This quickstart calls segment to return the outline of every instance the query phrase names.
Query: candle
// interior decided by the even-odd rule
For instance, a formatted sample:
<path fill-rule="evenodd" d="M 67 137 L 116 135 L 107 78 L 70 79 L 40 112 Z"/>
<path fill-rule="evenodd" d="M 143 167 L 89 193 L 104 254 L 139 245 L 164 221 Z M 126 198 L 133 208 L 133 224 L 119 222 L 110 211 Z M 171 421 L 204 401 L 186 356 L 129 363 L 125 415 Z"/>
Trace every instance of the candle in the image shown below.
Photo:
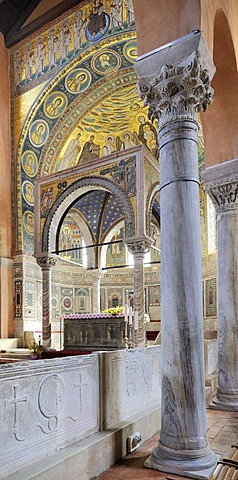
<path fill-rule="evenodd" d="M 125 322 L 128 322 L 128 306 L 129 305 L 125 304 L 124 309 L 124 318 Z"/>
<path fill-rule="evenodd" d="M 130 305 L 129 310 L 129 325 L 132 325 L 132 308 Z"/>
<path fill-rule="evenodd" d="M 138 311 L 135 311 L 134 314 L 134 329 L 137 330 L 138 330 Z"/>

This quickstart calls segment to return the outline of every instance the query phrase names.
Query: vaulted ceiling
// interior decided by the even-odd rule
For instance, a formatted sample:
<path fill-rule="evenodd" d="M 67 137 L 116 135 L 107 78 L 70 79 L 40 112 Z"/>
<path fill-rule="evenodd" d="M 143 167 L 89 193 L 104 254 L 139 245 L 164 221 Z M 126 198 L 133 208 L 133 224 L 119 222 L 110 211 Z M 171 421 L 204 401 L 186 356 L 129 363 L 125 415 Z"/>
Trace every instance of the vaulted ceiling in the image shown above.
<path fill-rule="evenodd" d="M 50 0 L 47 1 L 43 0 L 0 0 L 0 31 L 4 36 L 6 46 L 10 47 L 22 39 L 36 30 L 42 27 L 45 23 L 49 22 L 58 16 L 64 13 L 75 5 L 82 3 L 82 0 L 70 0 L 58 2 Z M 35 11 L 40 13 L 33 16 L 33 20 L 29 22 L 28 20 Z M 42 12 L 40 9 L 36 10 L 39 4 L 42 4 Z"/>

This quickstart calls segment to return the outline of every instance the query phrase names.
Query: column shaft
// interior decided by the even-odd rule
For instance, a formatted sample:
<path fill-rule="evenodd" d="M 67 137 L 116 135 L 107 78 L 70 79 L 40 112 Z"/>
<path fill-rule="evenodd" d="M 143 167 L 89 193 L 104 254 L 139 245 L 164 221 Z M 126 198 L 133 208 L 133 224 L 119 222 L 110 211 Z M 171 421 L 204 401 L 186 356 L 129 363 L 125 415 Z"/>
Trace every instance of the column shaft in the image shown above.
<path fill-rule="evenodd" d="M 218 308 L 218 379 L 217 396 L 212 403 L 226 410 L 238 411 L 238 208 L 236 212 L 228 212 L 218 215 L 218 297 L 219 301 Z"/>
<path fill-rule="evenodd" d="M 51 268 L 44 268 L 43 266 L 42 271 L 42 335 L 43 347 L 50 347 L 51 343 Z"/>
<path fill-rule="evenodd" d="M 101 280 L 100 273 L 96 278 L 96 280 L 94 276 L 93 281 L 93 313 L 100 313 L 100 286 Z"/>
<path fill-rule="evenodd" d="M 238 178 L 237 174 L 238 168 L 238 158 L 216 166 L 211 167 L 205 170 L 204 175 L 206 188 L 215 206 L 217 213 L 218 266 L 218 383 L 216 396 L 210 406 L 211 408 L 232 411 L 238 411 Z"/>
<path fill-rule="evenodd" d="M 154 66 L 152 55 L 139 63 L 138 72 L 142 73 L 142 66 L 144 61 L 144 74 L 139 82 L 141 96 L 149 106 L 149 115 L 151 119 L 157 118 L 159 122 L 160 165 L 161 261 L 161 310 L 162 332 L 162 396 L 160 440 L 158 446 L 146 462 L 145 466 L 172 473 L 201 478 L 208 478 L 216 465 L 217 458 L 210 448 L 206 434 L 205 374 L 204 370 L 201 254 L 199 205 L 198 157 L 197 150 L 197 112 L 206 109 L 213 97 L 213 92 L 210 86 L 209 71 L 212 76 L 214 72 L 201 32 L 196 32 L 176 41 L 173 46 L 161 48 L 154 56 Z M 173 65 L 163 63 L 166 57 L 174 61 Z"/>
<path fill-rule="evenodd" d="M 42 339 L 43 347 L 51 347 L 51 268 L 55 265 L 57 261 L 55 257 L 51 257 L 46 253 L 44 254 L 36 254 L 35 256 L 38 264 L 42 270 Z"/>
<path fill-rule="evenodd" d="M 144 316 L 145 312 L 144 297 L 144 264 L 143 262 L 145 253 L 146 253 L 153 242 L 153 240 L 145 235 L 138 237 L 134 237 L 125 239 L 128 249 L 132 253 L 134 260 L 134 311 L 138 311 L 138 327 L 137 342 L 137 346 L 143 348 L 145 345 L 145 325 Z"/>
<path fill-rule="evenodd" d="M 143 265 L 144 255 L 136 255 L 135 253 L 134 258 L 134 311 L 138 311 L 138 328 L 137 347 L 145 347 L 145 329 L 144 312 L 145 314 L 144 305 L 144 267 Z"/>
<path fill-rule="evenodd" d="M 195 122 L 174 122 L 160 130 L 161 194 L 161 287 L 162 329 L 162 421 L 159 445 L 152 458 L 164 465 L 164 454 L 174 466 L 181 464 L 181 455 L 188 458 L 182 460 L 192 468 L 208 468 L 213 456 L 210 452 L 206 435 L 205 387 L 203 341 L 202 284 L 200 233 L 198 165 L 197 158 L 197 126 Z"/>

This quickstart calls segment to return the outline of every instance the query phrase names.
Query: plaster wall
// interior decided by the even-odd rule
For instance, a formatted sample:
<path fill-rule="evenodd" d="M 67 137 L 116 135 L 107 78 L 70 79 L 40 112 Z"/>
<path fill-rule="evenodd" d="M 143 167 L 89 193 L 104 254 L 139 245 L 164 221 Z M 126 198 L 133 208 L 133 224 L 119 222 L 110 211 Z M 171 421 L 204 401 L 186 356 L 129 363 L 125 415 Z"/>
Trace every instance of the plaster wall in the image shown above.
<path fill-rule="evenodd" d="M 11 177 L 12 173 L 11 166 L 10 119 L 10 92 L 9 69 L 9 53 L 4 44 L 4 40 L 2 35 L 0 35 L 0 56 L 1 60 L 0 79 L 1 88 L 0 91 L 0 107 L 1 111 L 0 126 L 0 164 L 1 168 L 0 183 L 0 209 L 1 213 L 0 218 L 0 321 L 1 337 L 7 337 L 13 335 L 13 307 L 12 284 L 12 267 L 10 259 L 12 254 L 12 219 L 11 206 L 12 202 L 11 197 Z"/>
<path fill-rule="evenodd" d="M 238 117 L 238 93 L 237 70 L 238 48 L 238 33 L 237 29 L 238 11 L 236 0 L 222 0 L 180 1 L 172 0 L 168 2 L 155 0 L 148 0 L 147 4 L 146 15 L 143 0 L 135 0 L 134 4 L 138 47 L 138 54 L 142 55 L 191 32 L 195 29 L 201 29 L 216 66 L 216 73 L 212 82 L 215 93 L 214 101 L 206 113 L 202 115 L 202 120 L 205 148 L 205 165 L 209 166 L 230 160 L 238 156 L 238 141 L 236 133 L 236 128 Z"/>
<path fill-rule="evenodd" d="M 0 79 L 1 88 L 0 91 L 0 106 L 1 110 L 0 127 L 0 159 L 1 165 L 0 188 L 0 209 L 1 213 L 0 218 L 0 257 L 11 257 L 11 238 L 12 234 L 11 221 L 11 159 L 10 136 L 10 89 L 9 66 L 9 53 L 4 44 L 4 40 L 2 35 L 0 35 L 0 56 L 1 60 Z"/>

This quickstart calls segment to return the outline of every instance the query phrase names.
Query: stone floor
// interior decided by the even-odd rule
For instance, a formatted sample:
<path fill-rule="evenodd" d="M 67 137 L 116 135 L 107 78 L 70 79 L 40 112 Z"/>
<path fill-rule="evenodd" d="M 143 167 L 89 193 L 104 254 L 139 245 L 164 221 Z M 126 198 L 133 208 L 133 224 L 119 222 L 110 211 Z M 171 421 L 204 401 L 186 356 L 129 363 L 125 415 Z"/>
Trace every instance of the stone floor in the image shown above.
<path fill-rule="evenodd" d="M 176 480 L 185 478 L 149 469 L 143 467 L 144 462 L 148 457 L 156 446 L 158 442 L 159 434 L 157 434 L 143 444 L 136 450 L 122 459 L 122 460 L 97 477 L 94 477 L 93 480 L 137 480 L 141 479 L 146 480 L 154 479 L 163 480 Z M 232 412 L 218 411 L 207 409 L 207 430 L 208 436 L 212 449 L 223 457 L 228 455 L 231 449 L 231 444 L 238 444 L 238 412 Z"/>

